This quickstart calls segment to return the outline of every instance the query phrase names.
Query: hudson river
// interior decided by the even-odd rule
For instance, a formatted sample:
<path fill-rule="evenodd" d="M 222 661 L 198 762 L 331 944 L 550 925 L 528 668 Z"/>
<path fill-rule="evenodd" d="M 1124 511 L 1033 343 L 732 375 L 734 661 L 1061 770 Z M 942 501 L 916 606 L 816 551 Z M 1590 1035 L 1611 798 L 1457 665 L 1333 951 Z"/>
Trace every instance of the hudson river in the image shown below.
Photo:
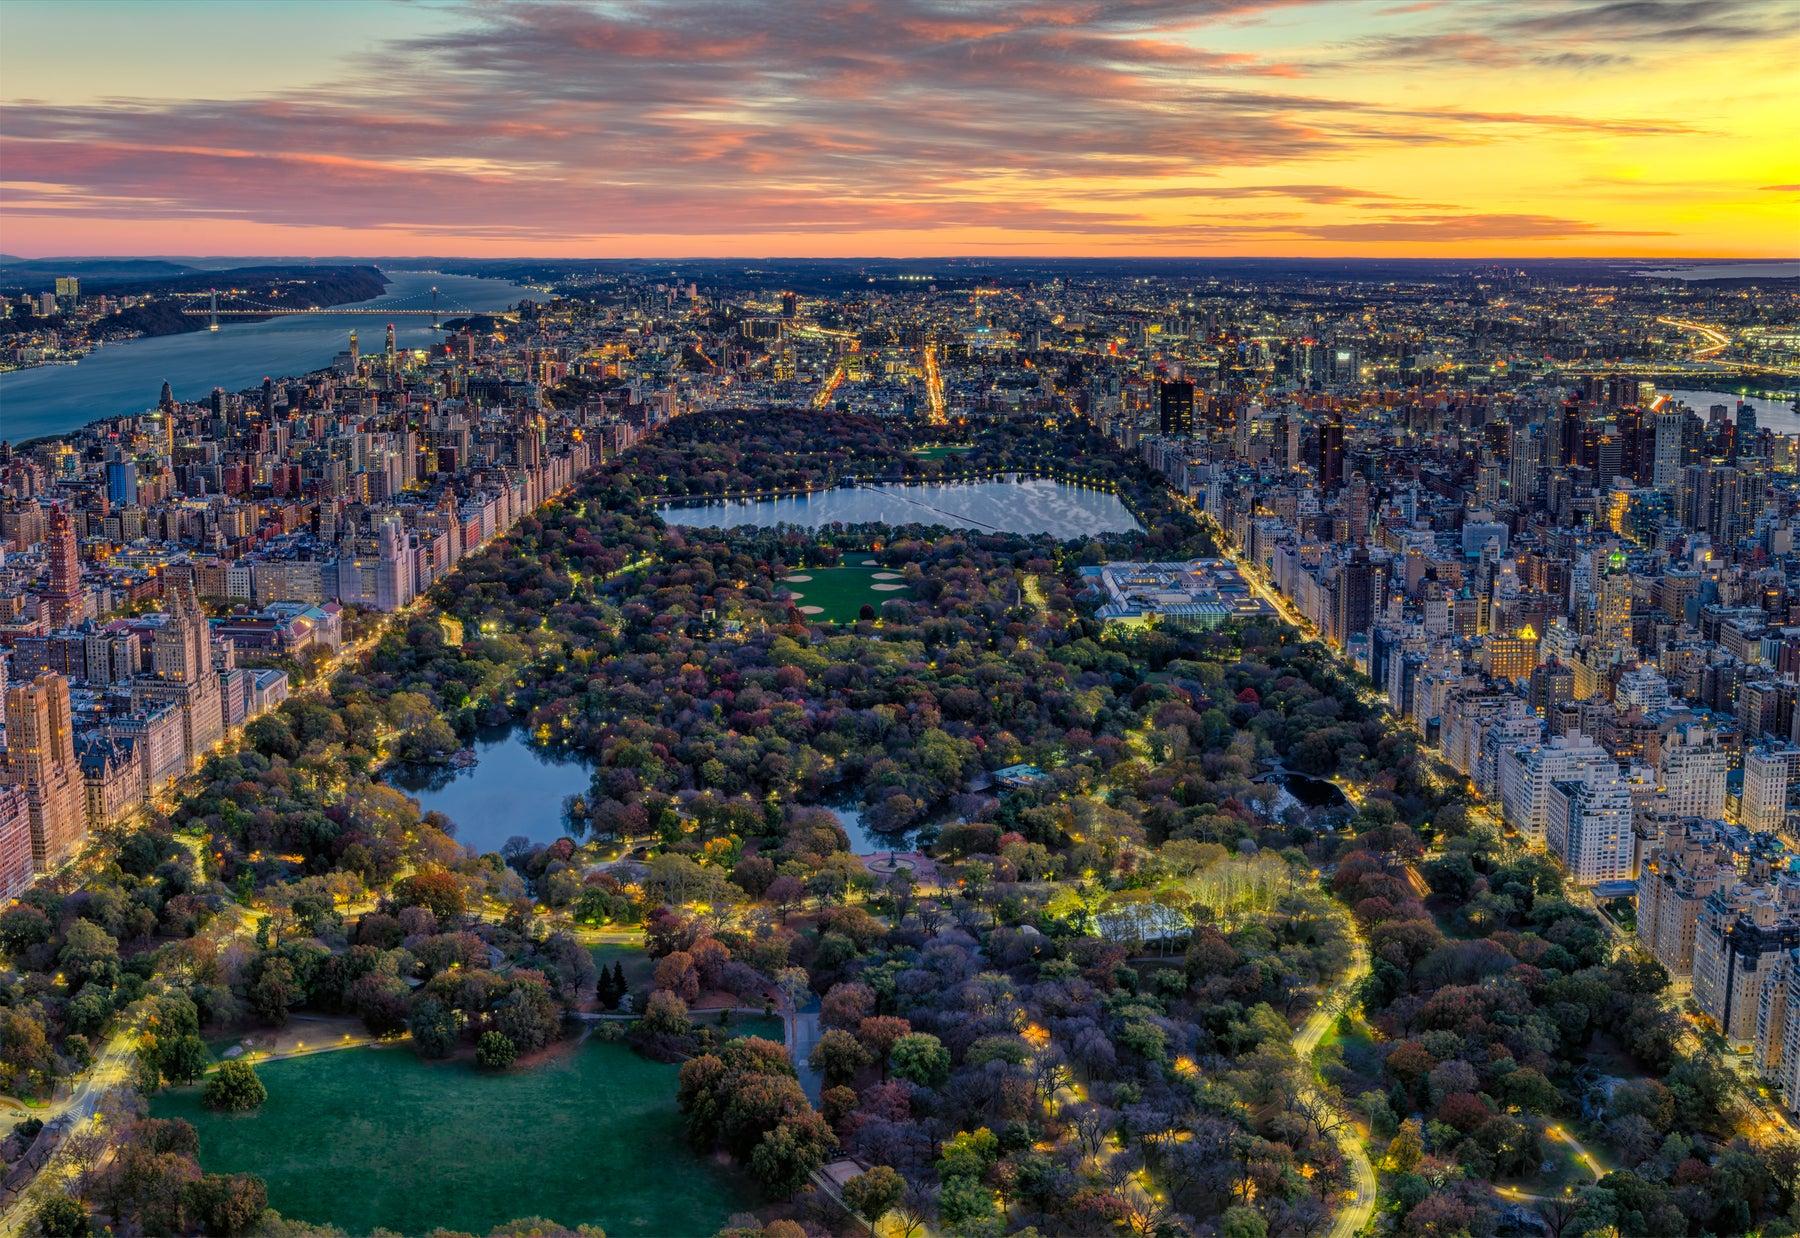
<path fill-rule="evenodd" d="M 44 366 L 0 375 L 0 439 L 15 442 L 70 432 L 94 420 L 154 408 L 163 381 L 170 382 L 178 400 L 200 400 L 218 385 L 232 392 L 260 384 L 265 376 L 281 379 L 326 367 L 347 345 L 349 330 L 356 329 L 365 355 L 384 348 L 386 321 L 377 315 L 328 312 L 244 322 L 222 319 L 220 330 L 138 339 L 99 348 L 74 365 Z M 429 272 L 388 270 L 389 286 L 383 296 L 357 305 L 374 308 L 405 302 L 407 308 L 429 307 L 429 288 L 437 285 L 444 318 L 456 317 L 464 310 L 502 310 L 522 299 L 546 299 L 545 294 L 504 281 Z M 401 348 L 421 348 L 444 338 L 423 315 L 394 318 L 398 343 Z"/>

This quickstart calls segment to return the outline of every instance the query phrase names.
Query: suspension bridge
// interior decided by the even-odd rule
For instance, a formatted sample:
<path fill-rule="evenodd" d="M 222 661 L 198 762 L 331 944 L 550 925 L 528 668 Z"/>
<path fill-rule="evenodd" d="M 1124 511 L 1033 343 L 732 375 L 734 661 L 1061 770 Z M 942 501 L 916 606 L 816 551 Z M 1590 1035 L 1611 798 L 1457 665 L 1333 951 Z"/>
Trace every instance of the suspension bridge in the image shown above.
<path fill-rule="evenodd" d="M 218 331 L 220 318 L 304 315 L 360 315 L 389 318 L 430 316 L 432 328 L 439 328 L 444 311 L 462 314 L 472 314 L 480 312 L 460 303 L 441 305 L 439 289 L 433 285 L 430 290 L 382 305 L 305 306 L 269 304 L 231 290 L 209 290 L 205 306 L 190 306 L 181 311 L 185 316 L 208 317 L 210 331 Z M 430 305 L 416 304 L 428 298 Z M 227 303 L 221 308 L 221 298 Z"/>

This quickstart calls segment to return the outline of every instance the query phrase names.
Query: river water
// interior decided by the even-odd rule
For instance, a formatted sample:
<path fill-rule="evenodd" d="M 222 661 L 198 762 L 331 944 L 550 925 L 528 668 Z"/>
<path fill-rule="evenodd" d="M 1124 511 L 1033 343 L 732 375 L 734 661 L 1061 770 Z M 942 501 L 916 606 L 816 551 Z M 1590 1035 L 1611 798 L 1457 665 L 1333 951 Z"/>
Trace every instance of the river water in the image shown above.
<path fill-rule="evenodd" d="M 659 514 L 670 524 L 698 527 L 771 526 L 785 523 L 813 529 L 833 523 L 937 524 L 1019 534 L 1048 534 L 1064 541 L 1101 534 L 1140 531 L 1141 526 L 1115 494 L 1047 479 L 1028 480 L 919 485 L 877 485 L 840 488 L 795 498 L 687 504 L 662 508 Z"/>
<path fill-rule="evenodd" d="M 1800 434 L 1800 415 L 1794 411 L 1791 400 L 1786 400 L 1718 391 L 1659 389 L 1658 394 L 1664 394 L 1691 408 L 1704 420 L 1711 405 L 1725 404 L 1735 422 L 1737 405 L 1741 402 L 1756 408 L 1758 427 L 1787 435 Z"/>
<path fill-rule="evenodd" d="M 386 322 L 379 316 L 330 312 L 245 322 L 222 320 L 220 330 L 139 339 L 103 346 L 72 366 L 54 365 L 0 374 L 0 439 L 15 442 L 68 432 L 101 418 L 154 408 L 163 381 L 171 382 L 177 400 L 202 400 L 216 385 L 232 392 L 259 384 L 266 375 L 280 379 L 324 368 L 348 345 L 348 332 L 355 328 L 365 355 L 384 348 Z M 467 310 L 500 310 L 526 298 L 543 299 L 543 293 L 504 281 L 430 272 L 389 270 L 390 285 L 382 296 L 356 305 L 369 309 L 406 302 L 406 308 L 429 307 L 429 288 L 438 286 L 445 319 Z M 394 319 L 398 346 L 418 349 L 442 340 L 444 332 L 432 330 L 428 316 L 401 316 Z"/>

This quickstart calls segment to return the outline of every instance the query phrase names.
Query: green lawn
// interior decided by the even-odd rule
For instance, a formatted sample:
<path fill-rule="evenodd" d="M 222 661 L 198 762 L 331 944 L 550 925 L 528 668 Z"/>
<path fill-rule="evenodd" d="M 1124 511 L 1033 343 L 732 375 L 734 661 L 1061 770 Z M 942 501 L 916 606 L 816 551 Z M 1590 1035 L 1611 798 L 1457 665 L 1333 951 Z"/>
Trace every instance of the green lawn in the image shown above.
<path fill-rule="evenodd" d="M 934 460 L 962 454 L 973 450 L 973 444 L 940 444 L 912 449 L 911 454 L 920 458 Z"/>
<path fill-rule="evenodd" d="M 270 1097 L 258 1113 L 231 1117 L 203 1109 L 194 1086 L 161 1095 L 151 1104 L 154 1116 L 186 1118 L 200 1130 L 203 1168 L 212 1172 L 257 1172 L 268 1184 L 270 1205 L 285 1215 L 362 1234 L 381 1227 L 416 1235 L 441 1227 L 481 1234 L 516 1216 L 543 1215 L 566 1225 L 598 1223 L 611 1235 L 705 1235 L 719 1230 L 731 1213 L 755 1205 L 752 1187 L 736 1171 L 691 1152 L 675 1102 L 676 1067 L 643 1060 L 624 1046 L 590 1041 L 548 1064 L 498 1075 L 481 1073 L 465 1062 L 426 1063 L 404 1048 L 345 1050 L 267 1063 L 258 1068 Z"/>
<path fill-rule="evenodd" d="M 770 1040 L 778 1044 L 784 1043 L 785 1031 L 782 1019 L 778 1016 L 751 1015 L 734 1012 L 722 1032 L 725 1039 L 735 1039 L 754 1036 Z M 717 1035 L 721 1033 L 717 1013 L 701 1010 L 692 1012 L 693 1019 L 699 1027 L 710 1029 Z"/>
<path fill-rule="evenodd" d="M 892 580 L 877 580 L 877 574 L 889 574 L 891 569 L 854 564 L 829 568 L 803 568 L 792 574 L 811 578 L 806 580 L 783 579 L 780 584 L 794 595 L 794 602 L 808 618 L 839 623 L 855 622 L 864 603 L 872 606 L 878 614 L 883 601 L 907 596 L 911 590 L 905 586 L 895 589 L 876 589 L 875 585 L 902 585 L 896 572 Z M 808 611 L 807 607 L 818 607 L 818 612 Z"/>
<path fill-rule="evenodd" d="M 655 964 L 641 944 L 625 942 L 606 942 L 590 945 L 589 950 L 597 969 L 604 967 L 610 970 L 615 962 L 620 963 L 629 990 L 635 992 L 649 987 L 653 979 Z"/>

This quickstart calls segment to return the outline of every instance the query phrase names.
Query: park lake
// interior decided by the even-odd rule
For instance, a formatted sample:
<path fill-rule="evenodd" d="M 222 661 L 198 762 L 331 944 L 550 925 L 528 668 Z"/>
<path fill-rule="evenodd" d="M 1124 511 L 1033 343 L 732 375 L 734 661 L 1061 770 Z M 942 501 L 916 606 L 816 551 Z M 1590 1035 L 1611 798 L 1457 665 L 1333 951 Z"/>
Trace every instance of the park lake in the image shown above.
<path fill-rule="evenodd" d="M 478 853 L 498 852 L 511 837 L 521 836 L 536 844 L 548 844 L 567 834 L 563 821 L 563 801 L 569 795 L 588 792 L 590 781 L 588 766 L 577 758 L 564 756 L 531 742 L 524 727 L 491 728 L 478 734 L 473 749 L 477 761 L 471 767 L 395 766 L 384 775 L 387 782 L 417 799 L 423 811 L 440 811 L 454 823 L 456 840 Z"/>
<path fill-rule="evenodd" d="M 153 1100 L 153 1115 L 189 1120 L 200 1132 L 203 1167 L 209 1172 L 255 1172 L 267 1182 L 270 1206 L 286 1216 L 364 1235 L 378 1228 L 419 1235 L 440 1227 L 479 1234 L 521 1216 L 543 1215 L 569 1226 L 597 1223 L 612 1235 L 711 1234 L 733 1213 L 756 1205 L 755 1194 L 745 1175 L 690 1150 L 675 1099 L 677 1067 L 642 1059 L 625 1045 L 589 1039 L 540 1064 L 499 1074 L 478 1071 L 465 1061 L 425 1062 L 403 1047 L 342 1049 L 264 1063 L 257 1068 L 269 1094 L 261 1111 L 237 1116 L 204 1109 L 196 1086 L 164 1093 Z"/>

